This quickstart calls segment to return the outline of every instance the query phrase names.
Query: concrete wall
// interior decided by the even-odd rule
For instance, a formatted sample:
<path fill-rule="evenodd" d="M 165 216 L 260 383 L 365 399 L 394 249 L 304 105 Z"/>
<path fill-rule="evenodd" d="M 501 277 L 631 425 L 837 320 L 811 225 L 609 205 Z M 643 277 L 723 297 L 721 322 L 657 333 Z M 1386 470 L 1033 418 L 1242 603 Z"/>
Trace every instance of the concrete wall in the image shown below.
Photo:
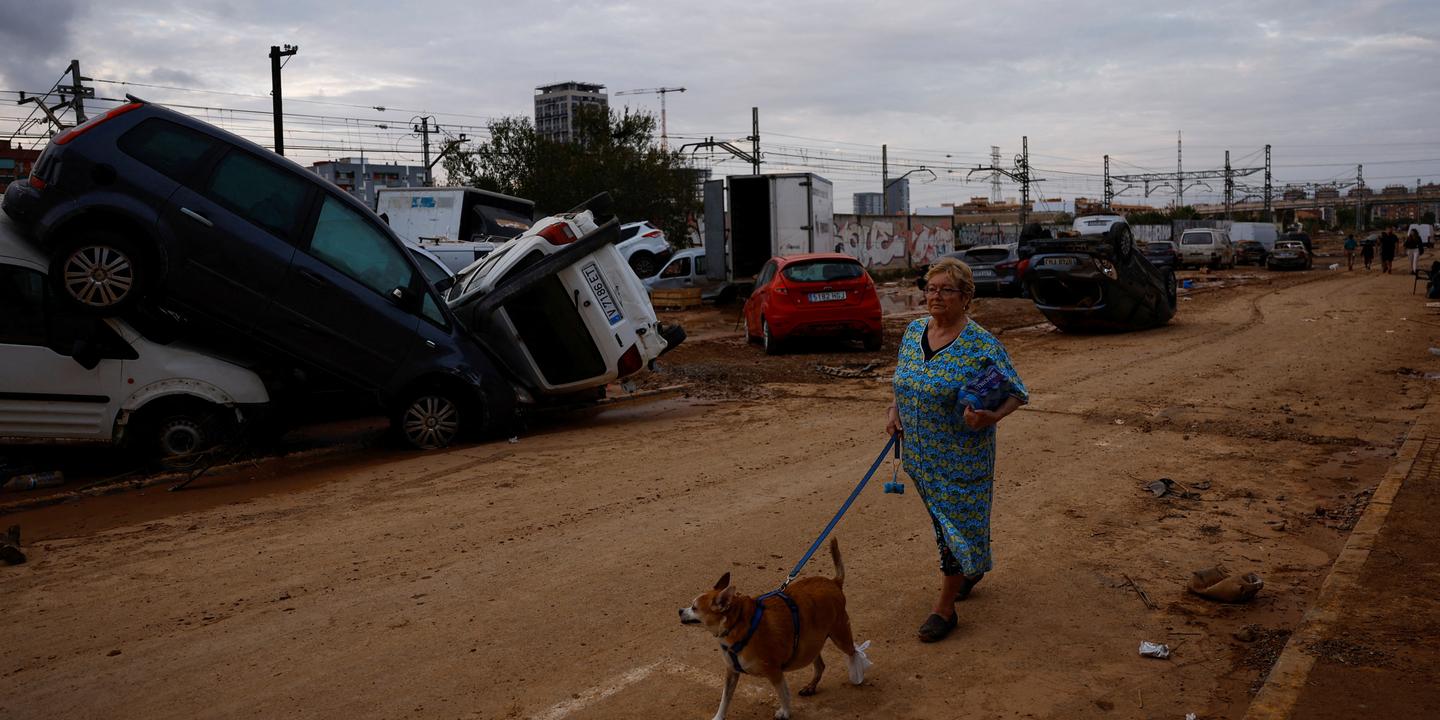
<path fill-rule="evenodd" d="M 951 218 L 928 216 L 896 217 L 835 214 L 835 250 L 854 256 L 870 269 L 895 269 L 928 264 L 954 249 L 954 232 Z"/>

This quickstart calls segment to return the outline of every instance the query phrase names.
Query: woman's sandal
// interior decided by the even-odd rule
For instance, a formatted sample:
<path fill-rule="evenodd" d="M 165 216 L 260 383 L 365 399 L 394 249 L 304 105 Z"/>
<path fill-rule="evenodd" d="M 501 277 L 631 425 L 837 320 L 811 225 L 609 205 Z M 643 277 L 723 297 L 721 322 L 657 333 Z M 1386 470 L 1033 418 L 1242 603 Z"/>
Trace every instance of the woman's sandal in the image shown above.
<path fill-rule="evenodd" d="M 984 577 L 984 572 L 972 578 L 966 577 L 961 587 L 955 594 L 954 602 L 959 602 L 967 599 L 975 585 Z"/>
<path fill-rule="evenodd" d="M 931 614 L 917 631 L 918 637 L 922 642 L 931 643 L 941 640 L 957 627 L 958 615 L 953 615 L 948 619 L 936 614 Z"/>

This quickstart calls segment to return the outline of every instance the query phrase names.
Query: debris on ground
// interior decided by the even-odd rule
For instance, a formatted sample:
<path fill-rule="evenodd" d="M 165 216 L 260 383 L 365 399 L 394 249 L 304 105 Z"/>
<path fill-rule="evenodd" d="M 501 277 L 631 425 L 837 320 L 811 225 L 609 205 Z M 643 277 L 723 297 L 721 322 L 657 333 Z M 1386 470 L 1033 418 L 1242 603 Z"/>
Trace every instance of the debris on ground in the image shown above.
<path fill-rule="evenodd" d="M 1315 508 L 1314 514 L 1325 526 L 1344 532 L 1352 530 L 1367 508 L 1376 488 L 1372 487 L 1358 491 L 1341 507 L 1333 510 L 1322 505 Z M 1343 500 L 1346 496 L 1342 494 L 1339 498 Z"/>
<path fill-rule="evenodd" d="M 1390 663 L 1391 657 L 1390 653 L 1343 639 L 1332 638 L 1316 641 L 1304 646 L 1307 650 L 1316 657 L 1344 665 L 1353 666 L 1382 667 Z"/>
<path fill-rule="evenodd" d="M 64 483 L 64 474 L 60 471 L 52 471 L 48 472 L 32 473 L 12 476 L 4 483 L 3 489 L 7 491 L 23 491 L 41 488 L 58 486 Z"/>
<path fill-rule="evenodd" d="M 1145 486 L 1157 498 L 1168 496 L 1176 496 L 1185 499 L 1198 499 L 1200 495 L 1189 487 L 1170 478 L 1161 478 Z M 1196 485 L 1195 489 L 1202 490 L 1209 489 L 1210 485 L 1207 481 Z"/>
<path fill-rule="evenodd" d="M 1168 645 L 1154 643 L 1147 641 L 1141 641 L 1139 648 L 1139 655 L 1147 657 L 1151 657 L 1159 659 L 1165 659 L 1170 657 L 1170 649 Z"/>
<path fill-rule="evenodd" d="M 875 362 L 870 362 L 858 367 L 852 366 L 832 366 L 819 364 L 815 364 L 815 370 L 822 374 L 842 378 L 854 378 L 873 377 L 875 368 L 880 364 Z"/>
<path fill-rule="evenodd" d="M 1243 603 L 1253 599 L 1264 586 L 1263 581 L 1255 572 L 1235 575 L 1223 566 L 1215 566 L 1194 571 L 1186 588 L 1192 593 L 1211 600 L 1229 603 Z"/>
<path fill-rule="evenodd" d="M 4 535 L 0 535 L 0 559 L 9 565 L 17 565 L 26 562 L 26 557 L 20 549 L 20 529 L 18 525 L 11 525 Z"/>
<path fill-rule="evenodd" d="M 1131 578 L 1126 574 L 1121 574 L 1125 581 L 1126 585 L 1133 589 L 1145 605 L 1152 610 L 1157 609 L 1157 605 L 1153 602 L 1145 591 Z"/>

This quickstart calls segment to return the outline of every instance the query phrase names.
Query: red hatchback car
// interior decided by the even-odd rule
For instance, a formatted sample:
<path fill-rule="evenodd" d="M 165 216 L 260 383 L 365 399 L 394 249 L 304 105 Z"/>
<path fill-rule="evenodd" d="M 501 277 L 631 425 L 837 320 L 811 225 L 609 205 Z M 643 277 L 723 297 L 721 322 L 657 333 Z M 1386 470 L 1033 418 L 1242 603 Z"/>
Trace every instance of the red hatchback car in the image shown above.
<path fill-rule="evenodd" d="M 787 339 L 798 337 L 835 337 L 860 339 L 867 350 L 878 350 L 882 344 L 881 310 L 874 282 L 861 264 L 851 256 L 835 253 L 821 253 L 773 258 L 767 262 L 756 279 L 755 287 L 744 308 L 747 340 L 762 342 L 767 354 L 776 354 Z"/>

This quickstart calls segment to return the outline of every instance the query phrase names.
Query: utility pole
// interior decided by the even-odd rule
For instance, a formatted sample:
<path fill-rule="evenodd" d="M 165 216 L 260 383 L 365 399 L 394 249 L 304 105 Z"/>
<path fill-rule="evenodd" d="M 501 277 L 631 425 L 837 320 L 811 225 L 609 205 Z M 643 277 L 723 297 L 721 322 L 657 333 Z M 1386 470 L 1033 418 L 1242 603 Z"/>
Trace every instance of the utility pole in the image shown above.
<path fill-rule="evenodd" d="M 659 88 L 652 88 L 620 91 L 613 94 L 617 96 L 639 94 L 655 94 L 659 95 L 661 106 L 661 150 L 668 150 L 667 112 L 666 107 L 666 94 L 673 92 L 686 92 L 686 87 L 661 87 Z"/>
<path fill-rule="evenodd" d="M 293 56 L 298 52 L 298 46 L 286 45 L 282 48 L 278 46 L 271 46 L 269 56 L 271 63 L 274 135 L 275 141 L 275 153 L 284 156 L 282 99 L 281 80 L 281 58 Z"/>
<path fill-rule="evenodd" d="M 1176 206 L 1177 209 L 1184 206 L 1184 185 L 1183 162 L 1183 140 L 1181 131 L 1177 131 L 1177 176 L 1176 191 L 1177 195 Z"/>
<path fill-rule="evenodd" d="M 882 144 L 882 215 L 888 215 L 888 144 Z"/>
<path fill-rule="evenodd" d="M 752 142 L 752 154 L 751 152 L 753 175 L 760 175 L 761 154 L 760 151 L 760 138 L 758 116 L 758 107 L 752 107 L 752 136 L 749 138 Z"/>
<path fill-rule="evenodd" d="M 1225 150 L 1224 183 L 1224 199 L 1226 215 L 1226 220 L 1233 220 L 1233 212 L 1234 182 L 1230 160 L 1230 150 Z"/>
<path fill-rule="evenodd" d="M 1030 168 L 1028 160 L 1028 136 L 1022 136 L 1022 155 L 1018 164 L 1019 174 L 1022 179 L 1021 184 L 1021 206 L 1019 216 L 1020 224 L 1023 229 L 1028 218 L 1030 189 Z"/>
<path fill-rule="evenodd" d="M 1107 210 L 1111 209 L 1115 193 L 1114 193 L 1112 181 L 1110 175 L 1110 159 L 1108 154 L 1104 156 L 1104 206 Z"/>
<path fill-rule="evenodd" d="M 422 136 L 422 144 L 423 160 L 425 167 L 424 182 L 424 186 L 428 187 L 433 186 L 431 173 L 430 150 L 429 136 L 432 131 L 436 132 L 440 131 L 438 127 L 431 127 L 430 122 L 434 120 L 433 116 L 422 116 L 420 119 L 420 124 L 413 128 L 414 132 L 419 132 Z"/>
<path fill-rule="evenodd" d="M 76 125 L 84 123 L 87 119 L 84 108 L 83 98 L 94 96 L 93 89 L 84 87 L 82 82 L 93 78 L 81 77 L 78 59 L 72 59 L 69 69 L 72 81 L 71 92 L 73 99 L 72 105 L 76 116 Z M 61 91 L 63 92 L 67 89 L 62 87 Z"/>
<path fill-rule="evenodd" d="M 1273 191 L 1272 182 L 1271 145 L 1267 144 L 1265 148 L 1264 191 L 1264 213 L 1266 222 L 1273 222 L 1272 195 Z"/>

